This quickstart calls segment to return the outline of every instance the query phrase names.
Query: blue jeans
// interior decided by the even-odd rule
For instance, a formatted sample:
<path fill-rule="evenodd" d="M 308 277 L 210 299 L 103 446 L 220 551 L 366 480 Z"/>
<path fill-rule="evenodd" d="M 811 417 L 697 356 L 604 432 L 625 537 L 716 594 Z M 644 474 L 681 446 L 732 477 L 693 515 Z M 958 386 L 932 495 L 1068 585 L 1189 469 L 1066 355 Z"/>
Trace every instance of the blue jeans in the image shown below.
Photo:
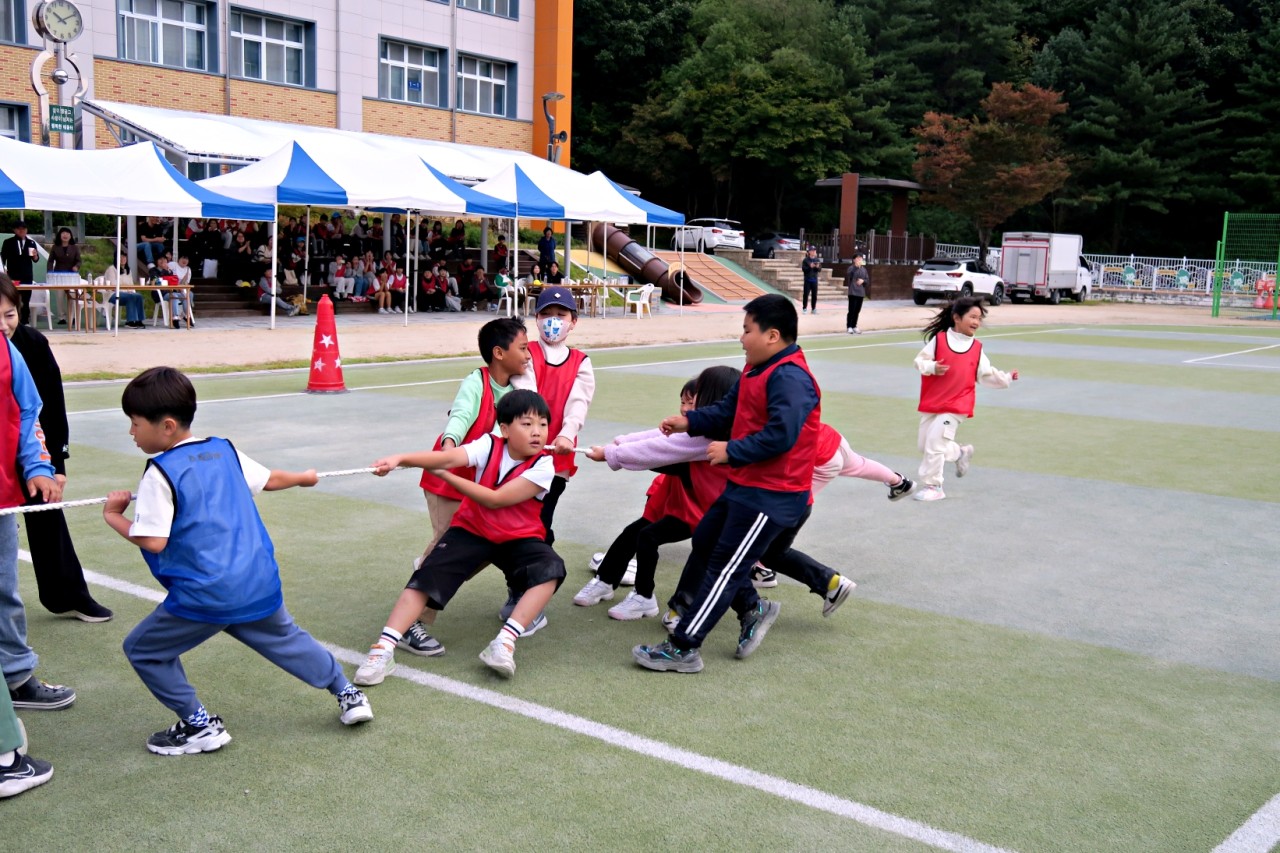
<path fill-rule="evenodd" d="M 139 250 L 148 264 L 153 264 L 156 258 L 163 253 L 164 245 L 162 242 L 148 242 L 140 241 L 138 245 Z"/>
<path fill-rule="evenodd" d="M 126 314 L 126 322 L 144 322 L 144 301 L 142 296 L 136 292 L 122 291 L 119 295 L 119 301 L 124 305 Z M 117 298 L 114 293 L 109 298 L 110 303 L 117 303 Z"/>
<path fill-rule="evenodd" d="M 354 276 L 354 285 L 353 296 L 366 297 L 371 278 L 367 276 Z"/>
<path fill-rule="evenodd" d="M 38 658 L 27 642 L 27 628 L 25 608 L 18 591 L 18 532 L 16 515 L 0 516 L 0 667 L 3 671 L 5 680 L 10 687 L 20 686 L 30 678 L 38 663 Z"/>
<path fill-rule="evenodd" d="M 337 694 L 349 683 L 343 670 L 332 654 L 295 623 L 285 607 L 281 607 L 273 614 L 259 621 L 230 625 L 197 622 L 176 617 L 160 605 L 130 632 L 123 645 L 126 656 L 145 685 L 161 703 L 185 719 L 196 711 L 200 704 L 195 690 L 187 679 L 180 656 L 220 633 L 226 633 L 307 684 Z"/>

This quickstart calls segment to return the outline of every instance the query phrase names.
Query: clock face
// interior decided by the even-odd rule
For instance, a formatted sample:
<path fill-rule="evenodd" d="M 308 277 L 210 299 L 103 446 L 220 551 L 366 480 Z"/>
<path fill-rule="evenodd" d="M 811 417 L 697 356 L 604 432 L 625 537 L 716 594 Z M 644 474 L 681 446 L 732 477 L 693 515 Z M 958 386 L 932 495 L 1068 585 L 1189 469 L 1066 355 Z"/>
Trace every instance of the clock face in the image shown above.
<path fill-rule="evenodd" d="M 84 27 L 82 15 L 77 7 L 69 0 L 49 0 L 41 6 L 38 15 L 45 34 L 52 40 L 65 43 L 73 40 L 81 34 Z"/>

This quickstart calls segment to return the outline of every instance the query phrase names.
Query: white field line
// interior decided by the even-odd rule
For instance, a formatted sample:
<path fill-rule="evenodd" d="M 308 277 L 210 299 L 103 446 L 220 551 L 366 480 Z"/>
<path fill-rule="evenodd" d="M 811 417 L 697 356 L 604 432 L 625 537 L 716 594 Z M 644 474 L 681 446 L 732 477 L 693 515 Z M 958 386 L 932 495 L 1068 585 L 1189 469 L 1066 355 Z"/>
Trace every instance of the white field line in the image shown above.
<path fill-rule="evenodd" d="M 609 744 L 635 753 L 769 794 L 879 830 L 891 833 L 944 850 L 960 853 L 1010 853 L 1006 849 L 993 846 L 806 786 L 706 756 L 582 717 L 447 678 L 399 666 L 391 677 L 401 678 L 424 687 L 515 714 Z M 119 592 L 157 603 L 164 600 L 163 592 L 86 569 L 84 575 L 88 582 Z M 341 662 L 359 666 L 367 655 L 327 643 L 322 643 Z M 30 562 L 30 552 L 19 550 L 19 558 Z"/>
<path fill-rule="evenodd" d="M 1214 853 L 1269 853 L 1280 841 L 1280 794 L 1277 794 L 1249 818 L 1241 827 L 1214 849 Z"/>
<path fill-rule="evenodd" d="M 598 372 L 704 362 L 741 361 L 741 353 L 725 356 L 709 356 L 597 367 Z M 200 406 L 229 403 L 308 396 L 308 392 L 300 391 L 262 395 L 200 400 Z M 461 381 L 455 378 L 354 387 L 347 390 L 352 392 L 381 390 L 449 384 Z M 812 348 L 807 352 L 816 353 L 889 347 L 915 346 L 914 340 L 893 342 L 858 344 L 833 347 Z M 1087 327 L 1059 328 L 1022 332 L 1000 333 L 984 335 L 982 339 L 1080 331 Z M 68 416 L 110 413 L 119 411 L 118 407 L 102 409 L 67 412 Z M 377 365 L 382 367 L 393 366 L 397 362 L 388 362 Z M 697 343 L 726 343 L 721 341 Z M 680 345 L 690 345 L 687 341 Z M 253 375 L 248 373 L 239 375 Z"/>
<path fill-rule="evenodd" d="M 1274 345 L 1262 346 L 1232 352 L 1184 360 L 1183 364 L 1194 364 L 1228 357 L 1273 349 L 1280 347 L 1280 344 L 1272 344 Z"/>

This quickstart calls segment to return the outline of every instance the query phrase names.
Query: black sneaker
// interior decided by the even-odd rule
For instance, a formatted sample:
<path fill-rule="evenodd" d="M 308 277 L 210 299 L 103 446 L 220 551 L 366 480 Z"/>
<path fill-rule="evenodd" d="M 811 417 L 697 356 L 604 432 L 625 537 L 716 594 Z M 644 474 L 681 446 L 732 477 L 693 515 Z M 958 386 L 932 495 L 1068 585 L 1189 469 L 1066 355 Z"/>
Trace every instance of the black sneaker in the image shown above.
<path fill-rule="evenodd" d="M 415 621 L 409 628 L 398 642 L 397 647 L 418 655 L 428 657 L 439 656 L 445 653 L 445 647 L 429 633 L 420 621 Z"/>
<path fill-rule="evenodd" d="M 891 501 L 897 501 L 903 499 L 914 492 L 916 485 L 913 481 L 901 475 L 902 479 L 899 484 L 888 487 L 889 491 L 888 498 Z"/>
<path fill-rule="evenodd" d="M 147 749 L 153 753 L 161 755 L 172 756 L 214 751 L 231 741 L 231 737 L 227 732 L 220 717 L 212 715 L 208 725 L 201 727 L 192 725 L 184 720 L 180 720 L 168 729 L 151 735 L 147 741 Z"/>
<path fill-rule="evenodd" d="M 669 640 L 657 645 L 637 645 L 633 650 L 633 657 L 640 666 L 655 671 L 670 671 L 684 673 L 697 673 L 703 669 L 703 662 L 697 649 L 681 650 L 675 647 Z"/>
<path fill-rule="evenodd" d="M 55 710 L 67 707 L 74 703 L 76 696 L 74 689 L 60 685 L 51 685 L 33 676 L 19 687 L 8 689 L 14 709 L 43 710 Z"/>
<path fill-rule="evenodd" d="M 739 659 L 744 659 L 756 650 L 780 612 L 780 603 L 762 598 L 756 608 L 745 615 L 741 620 L 741 630 L 735 657 Z"/>
<path fill-rule="evenodd" d="M 109 621 L 113 618 L 113 611 L 91 600 L 86 603 L 69 610 L 60 613 L 56 615 L 71 617 L 87 623 L 97 623 Z"/>
<path fill-rule="evenodd" d="M 10 767 L 0 766 L 0 798 L 12 797 L 45 783 L 53 776 L 53 768 L 50 763 L 21 754 L 15 754 L 15 761 Z"/>
<path fill-rule="evenodd" d="M 767 588 L 775 588 L 778 584 L 777 576 L 774 571 L 758 563 L 752 568 L 751 575 L 751 581 L 754 587 L 758 589 Z"/>
<path fill-rule="evenodd" d="M 340 707 L 340 721 L 345 725 L 353 725 L 372 720 L 374 715 L 369 701 L 363 692 L 357 690 L 353 693 L 339 695 L 337 699 Z"/>

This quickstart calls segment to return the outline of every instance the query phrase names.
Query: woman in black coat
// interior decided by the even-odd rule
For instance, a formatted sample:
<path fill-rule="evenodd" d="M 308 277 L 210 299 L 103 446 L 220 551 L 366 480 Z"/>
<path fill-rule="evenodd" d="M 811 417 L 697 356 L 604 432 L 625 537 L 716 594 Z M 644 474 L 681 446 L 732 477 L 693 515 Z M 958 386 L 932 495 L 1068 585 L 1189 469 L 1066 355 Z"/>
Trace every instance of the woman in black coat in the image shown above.
<path fill-rule="evenodd" d="M 62 510 L 23 513 L 41 604 L 55 614 L 71 616 L 86 622 L 105 622 L 112 618 L 113 612 L 95 601 L 89 592 Z M 11 330 L 6 325 L 5 332 L 27 364 L 43 404 L 39 419 L 58 482 L 65 483 L 65 462 L 69 455 L 69 434 L 61 372 L 45 336 L 30 325 L 19 325 Z M 4 295 L 4 286 L 13 287 L 7 277 L 0 276 L 0 296 Z M 44 502 L 38 496 L 27 498 L 26 506 L 39 505 Z"/>

